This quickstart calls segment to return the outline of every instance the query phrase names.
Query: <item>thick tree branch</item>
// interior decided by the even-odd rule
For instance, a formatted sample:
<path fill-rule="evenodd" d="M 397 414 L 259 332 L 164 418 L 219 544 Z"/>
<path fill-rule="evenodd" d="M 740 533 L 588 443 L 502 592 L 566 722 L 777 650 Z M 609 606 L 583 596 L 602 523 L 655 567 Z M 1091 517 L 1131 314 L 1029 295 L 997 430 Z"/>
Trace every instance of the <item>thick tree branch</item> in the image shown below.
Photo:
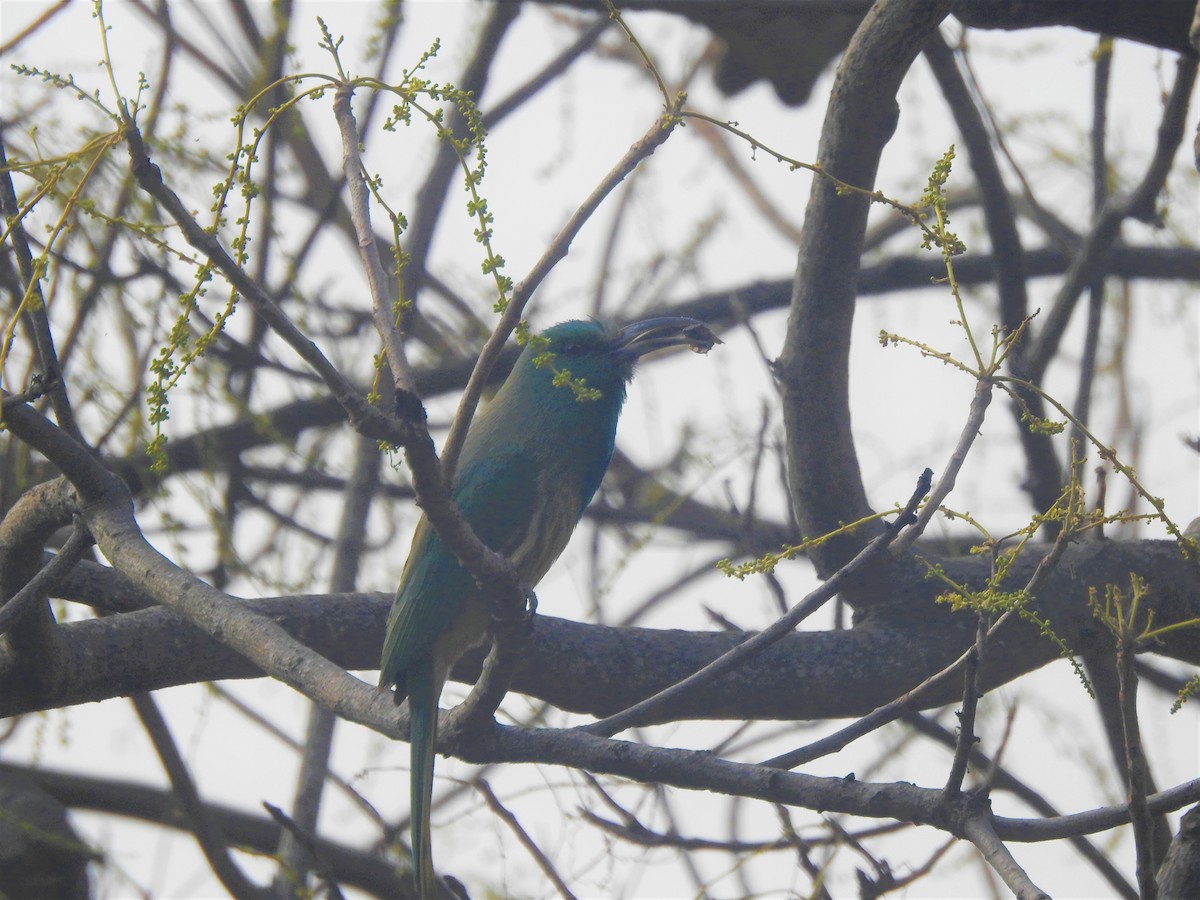
<path fill-rule="evenodd" d="M 590 735 L 577 729 L 527 729 L 499 725 L 479 734 L 461 756 L 468 762 L 532 762 L 576 768 L 595 774 L 609 774 L 687 789 L 711 791 L 807 808 L 932 825 L 959 837 L 967 837 L 965 823 L 978 813 L 978 798 L 963 794 L 950 804 L 943 803 L 941 790 L 904 783 L 867 783 L 848 778 L 819 777 L 726 760 L 707 752 L 649 746 Z M 990 824 L 1000 841 L 1037 842 L 1106 830 L 1130 820 L 1127 807 L 1098 808 L 1053 819 L 1020 819 L 990 816 Z M 1200 778 L 1147 798 L 1152 811 L 1174 810 L 1200 799 Z"/>
<path fill-rule="evenodd" d="M 787 637 L 746 666 L 725 674 L 697 697 L 686 698 L 668 712 L 672 719 L 817 719 L 861 716 L 888 702 L 954 661 L 975 639 L 974 617 L 932 602 L 938 587 L 919 578 L 911 587 L 899 584 L 862 623 L 841 632 L 801 632 Z M 22 686 L 11 659 L 0 650 L 0 716 L 98 700 L 172 685 L 222 679 L 261 677 L 261 669 L 192 628 L 165 609 L 148 610 L 58 626 L 65 674 L 58 688 Z M 603 717 L 621 710 L 695 672 L 745 639 L 742 633 L 602 627 L 538 615 L 530 637 L 525 664 L 515 675 L 512 688 L 568 711 Z M 1163 624 L 1200 616 L 1200 579 L 1171 541 L 1071 545 L 1039 591 L 1036 608 L 1071 646 L 1078 646 L 1096 625 L 1087 607 L 1088 587 L 1127 582 L 1129 571 L 1154 572 L 1155 621 Z M 380 642 L 391 594 L 327 595 L 236 601 L 247 611 L 271 618 L 301 642 L 348 670 L 377 667 Z M 1058 648 L 1023 626 L 991 653 L 985 681 L 989 689 L 1058 659 Z M 974 560 L 947 562 L 949 574 L 961 583 L 981 584 L 988 568 Z M 1156 648 L 1158 652 L 1200 665 L 1194 638 Z M 959 683 L 952 680 L 920 701 L 922 709 L 944 705 L 959 697 Z M 1045 547 L 1032 549 L 1015 563 L 1013 579 L 1023 585 Z M 471 682 L 478 674 L 483 655 L 477 653 L 454 670 L 456 679 Z"/>
<path fill-rule="evenodd" d="M 861 195 L 841 196 L 830 181 L 816 176 L 811 187 L 793 289 L 786 341 L 778 366 L 787 436 L 791 502 L 806 538 L 821 535 L 871 514 L 859 470 L 849 412 L 849 346 L 869 200 Z M 817 154 L 832 176 L 864 189 L 872 189 L 880 156 L 896 125 L 896 91 L 913 60 L 954 4 L 943 0 L 884 0 L 874 5 L 861 24 L 839 66 Z M 819 573 L 827 577 L 854 556 L 880 530 L 878 525 L 825 543 L 812 554 Z"/>
<path fill-rule="evenodd" d="M 248 610 L 245 606 L 174 565 L 147 542 L 134 519 L 132 502 L 124 483 L 103 468 L 89 452 L 28 407 L 18 406 L 8 411 L 8 428 L 59 465 L 80 497 L 80 509 L 103 555 L 131 582 L 203 630 L 261 666 L 264 671 L 341 714 L 361 717 L 367 709 L 382 714 L 383 698 L 377 692 L 296 641 L 277 624 Z"/>
<path fill-rule="evenodd" d="M 0 762 L 0 772 L 22 774 L 71 809 L 92 811 L 135 819 L 172 828 L 185 828 L 185 823 L 179 816 L 177 800 L 171 791 L 133 782 L 98 778 L 40 768 L 31 768 Z M 406 890 L 393 865 L 379 857 L 342 844 L 319 838 L 316 844 L 323 858 L 332 864 L 334 873 L 340 881 L 379 896 L 404 897 Z M 274 821 L 220 804 L 208 803 L 205 808 L 230 841 L 264 854 L 273 853 L 279 842 L 281 829 Z"/>

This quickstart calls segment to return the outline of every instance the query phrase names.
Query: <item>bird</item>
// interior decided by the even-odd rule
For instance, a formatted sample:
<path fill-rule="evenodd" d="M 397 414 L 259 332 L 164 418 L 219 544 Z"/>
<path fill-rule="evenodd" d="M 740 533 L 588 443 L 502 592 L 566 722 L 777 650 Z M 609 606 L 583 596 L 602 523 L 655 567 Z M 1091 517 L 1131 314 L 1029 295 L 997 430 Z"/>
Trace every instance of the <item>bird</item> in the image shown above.
<path fill-rule="evenodd" d="M 597 320 L 570 320 L 553 326 L 529 341 L 505 382 L 473 421 L 464 440 L 450 496 L 481 541 L 507 558 L 530 590 L 545 575 L 562 551 L 600 484 L 611 459 L 619 416 L 636 363 L 649 352 L 681 346 L 706 354 L 718 340 L 704 323 L 687 317 L 657 317 L 620 326 Z M 489 603 L 450 549 L 423 516 L 417 526 L 388 619 L 380 665 L 380 688 L 395 687 L 395 703 L 408 699 L 410 724 L 411 836 L 416 892 L 421 898 L 445 892 L 436 879 L 431 853 L 430 812 L 439 697 L 452 665 L 465 651 L 484 642 L 491 619 Z"/>

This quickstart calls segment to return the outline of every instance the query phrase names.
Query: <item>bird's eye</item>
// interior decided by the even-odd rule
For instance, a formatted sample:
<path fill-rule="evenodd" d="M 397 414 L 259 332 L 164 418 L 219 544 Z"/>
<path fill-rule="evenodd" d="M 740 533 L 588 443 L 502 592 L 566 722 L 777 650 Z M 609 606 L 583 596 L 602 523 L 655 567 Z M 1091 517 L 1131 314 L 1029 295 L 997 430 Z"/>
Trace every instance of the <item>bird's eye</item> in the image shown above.
<path fill-rule="evenodd" d="M 577 343 L 573 341 L 567 341 L 561 345 L 561 353 L 566 356 L 571 357 L 578 356 L 582 351 L 582 347 Z"/>

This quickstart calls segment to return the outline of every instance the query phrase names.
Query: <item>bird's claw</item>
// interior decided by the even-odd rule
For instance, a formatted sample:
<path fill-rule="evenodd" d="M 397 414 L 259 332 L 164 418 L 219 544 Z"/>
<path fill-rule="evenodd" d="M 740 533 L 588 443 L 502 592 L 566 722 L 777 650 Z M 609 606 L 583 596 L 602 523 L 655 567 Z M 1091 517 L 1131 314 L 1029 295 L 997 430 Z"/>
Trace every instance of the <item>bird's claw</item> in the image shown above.
<path fill-rule="evenodd" d="M 492 617 L 492 629 L 511 628 L 515 626 L 523 630 L 527 634 L 532 631 L 532 622 L 538 607 L 538 600 L 532 585 L 521 581 L 520 588 L 524 601 L 522 608 L 517 611 L 510 611 L 506 608 L 503 613 L 498 608 L 493 610 Z"/>
<path fill-rule="evenodd" d="M 532 586 L 528 584 L 523 584 L 522 587 L 525 597 L 525 607 L 522 613 L 522 625 L 526 636 L 532 633 L 534 618 L 537 612 L 538 604 L 538 600 L 535 592 Z"/>

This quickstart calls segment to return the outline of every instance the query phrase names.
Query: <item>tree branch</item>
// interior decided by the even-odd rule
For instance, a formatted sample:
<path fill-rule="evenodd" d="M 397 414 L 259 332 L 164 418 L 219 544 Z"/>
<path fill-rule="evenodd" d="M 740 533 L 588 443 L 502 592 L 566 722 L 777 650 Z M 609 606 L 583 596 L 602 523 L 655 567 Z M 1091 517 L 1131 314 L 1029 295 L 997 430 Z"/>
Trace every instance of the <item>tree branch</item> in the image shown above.
<path fill-rule="evenodd" d="M 862 716 L 952 663 L 975 639 L 974 618 L 933 602 L 938 587 L 920 577 L 913 588 L 898 582 L 873 615 L 844 631 L 802 632 L 787 636 L 758 659 L 725 674 L 697 696 L 686 697 L 668 712 L 671 719 L 823 719 Z M 262 677 L 262 669 L 200 632 L 174 613 L 158 608 L 56 626 L 65 673 L 57 686 L 25 684 L 22 665 L 0 647 L 0 716 L 98 700 L 173 685 L 223 679 Z M 613 714 L 691 675 L 745 639 L 742 633 L 604 627 L 539 615 L 534 622 L 523 667 L 514 675 L 513 689 L 568 711 L 599 717 Z M 1182 621 L 1200 615 L 1200 589 L 1191 563 L 1183 559 L 1171 541 L 1089 543 L 1069 546 L 1031 606 L 1071 646 L 1080 646 L 1095 623 L 1087 607 L 1088 588 L 1127 580 L 1130 571 L 1153 572 L 1158 590 L 1144 601 L 1154 606 L 1156 622 Z M 390 594 L 321 595 L 235 601 L 247 611 L 271 618 L 295 638 L 348 670 L 370 669 L 378 665 L 378 642 L 392 598 Z M 1060 658 L 1058 648 L 1029 626 L 1018 626 L 1000 651 L 993 652 L 984 683 L 990 689 Z M 946 562 L 948 574 L 961 584 L 983 585 L 987 567 L 972 559 Z M 1031 547 L 1014 564 L 1012 587 L 1027 582 L 1044 547 Z M 922 707 L 942 706 L 959 697 L 959 685 L 950 680 L 920 701 Z M 1155 650 L 1200 665 L 1195 641 L 1190 638 Z M 455 668 L 455 680 L 470 683 L 478 677 L 483 654 L 477 652 Z M 394 710 L 387 707 L 388 734 L 400 734 Z"/>
<path fill-rule="evenodd" d="M 139 694 L 131 698 L 137 714 L 152 742 L 172 785 L 173 793 L 182 807 L 188 825 L 210 867 L 221 883 L 234 897 L 265 899 L 274 895 L 267 889 L 254 884 L 236 865 L 230 855 L 226 840 L 203 802 L 164 719 L 155 702 L 148 694 Z"/>
<path fill-rule="evenodd" d="M 1016 861 L 1008 849 L 1000 840 L 991 826 L 990 814 L 986 813 L 968 815 L 963 827 L 966 836 L 972 843 L 988 863 L 1001 877 L 1018 900 L 1050 900 L 1050 896 L 1036 886 Z"/>
<path fill-rule="evenodd" d="M 169 791 L 129 781 L 97 778 L 38 767 L 34 768 L 0 762 L 0 772 L 21 774 L 29 778 L 45 791 L 71 809 L 88 810 L 145 821 L 166 827 L 181 829 L 185 826 L 178 813 L 178 799 Z M 377 896 L 404 897 L 407 890 L 390 862 L 346 845 L 318 838 L 316 844 L 324 859 L 330 861 L 337 879 Z M 265 855 L 273 852 L 279 843 L 281 828 L 277 823 L 264 817 L 211 802 L 205 805 L 209 815 L 219 826 L 229 840 Z"/>
<path fill-rule="evenodd" d="M 782 391 L 792 505 L 806 537 L 816 537 L 871 514 L 859 470 L 849 414 L 849 345 L 869 199 L 860 195 L 840 196 L 829 180 L 813 178 L 793 288 L 786 340 L 777 371 Z M 883 0 L 873 6 L 858 29 L 839 66 L 817 154 L 839 180 L 867 189 L 873 188 L 880 155 L 895 126 L 897 90 L 912 61 L 953 5 L 949 0 Z M 823 544 L 812 555 L 819 575 L 829 576 L 858 553 L 882 526 L 873 526 Z"/>
<path fill-rule="evenodd" d="M 858 571 L 867 567 L 884 552 L 899 530 L 915 518 L 915 510 L 928 490 L 932 473 L 927 469 L 918 480 L 918 486 L 905 508 L 888 528 L 874 538 L 859 554 L 791 609 L 762 631 L 747 638 L 706 666 L 667 688 L 605 719 L 579 727 L 589 733 L 610 736 L 633 727 L 655 721 L 663 709 L 668 709 L 682 698 L 711 683 L 723 674 L 743 665 L 792 632 L 802 621 L 815 612 L 842 589 L 844 584 L 854 578 Z"/>
<path fill-rule="evenodd" d="M 1110 197 L 1077 253 L 1034 340 L 1021 355 L 1023 376 L 1036 383 L 1041 381 L 1050 362 L 1058 353 L 1061 340 L 1077 301 L 1088 284 L 1094 280 L 1105 254 L 1116 239 L 1122 222 L 1131 217 L 1150 222 L 1156 218 L 1155 203 L 1162 189 L 1183 136 L 1184 127 L 1197 72 L 1198 61 L 1195 56 L 1181 55 L 1177 61 L 1175 81 L 1164 108 L 1154 153 L 1145 173 L 1138 185 L 1128 195 Z"/>

